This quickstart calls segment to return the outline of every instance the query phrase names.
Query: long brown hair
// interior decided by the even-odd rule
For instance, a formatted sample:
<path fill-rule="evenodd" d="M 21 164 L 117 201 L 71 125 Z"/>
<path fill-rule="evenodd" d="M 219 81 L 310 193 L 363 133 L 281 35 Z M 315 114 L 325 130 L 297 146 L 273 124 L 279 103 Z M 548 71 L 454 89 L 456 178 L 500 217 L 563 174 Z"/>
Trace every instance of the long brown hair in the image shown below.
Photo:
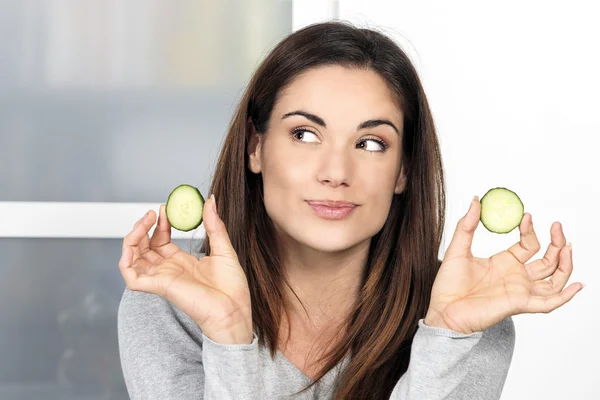
<path fill-rule="evenodd" d="M 445 188 L 440 148 L 429 106 L 417 72 L 403 50 L 389 38 L 374 30 L 357 28 L 346 22 L 327 22 L 308 26 L 287 36 L 269 53 L 255 72 L 241 100 L 229 127 L 215 170 L 210 190 L 216 196 L 220 216 L 226 225 L 230 238 L 249 281 L 254 329 L 262 346 L 267 346 L 274 357 L 278 347 L 278 334 L 284 310 L 284 285 L 288 284 L 281 267 L 281 250 L 277 242 L 273 225 L 264 207 L 262 175 L 252 173 L 248 167 L 248 145 L 251 132 L 250 120 L 259 134 L 267 131 L 270 116 L 279 93 L 298 75 L 310 68 L 329 65 L 368 69 L 378 73 L 387 83 L 404 115 L 403 154 L 408 180 L 404 192 L 394 196 L 388 217 L 382 229 L 372 238 L 360 295 L 346 322 L 346 335 L 326 356 L 327 361 L 313 384 L 348 355 L 352 357 L 337 381 L 336 399 L 388 398 L 396 383 L 407 370 L 412 342 L 420 318 L 424 318 L 428 307 L 432 285 L 440 264 L 438 255 L 443 233 L 445 214 Z M 200 247 L 200 253 L 210 254 L 210 246 L 207 238 Z"/>

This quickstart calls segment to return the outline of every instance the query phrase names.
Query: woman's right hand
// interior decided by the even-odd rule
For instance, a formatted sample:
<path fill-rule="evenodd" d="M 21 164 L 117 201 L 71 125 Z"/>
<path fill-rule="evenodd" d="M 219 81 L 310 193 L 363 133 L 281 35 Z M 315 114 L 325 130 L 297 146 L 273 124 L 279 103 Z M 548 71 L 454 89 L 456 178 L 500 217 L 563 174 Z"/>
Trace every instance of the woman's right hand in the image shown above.
<path fill-rule="evenodd" d="M 205 204 L 203 212 L 203 223 L 210 241 L 210 255 L 198 258 L 182 250 L 175 244 L 171 242 L 171 226 L 167 219 L 164 204 L 160 206 L 158 224 L 150 239 L 148 233 L 156 220 L 155 212 L 151 210 L 136 223 L 132 231 L 124 238 L 119 268 L 126 284 L 130 290 L 156 294 L 170 301 L 199 325 L 204 335 L 215 342 L 225 344 L 250 344 L 253 339 L 251 303 L 248 282 L 228 235 L 225 225 L 217 213 L 214 195 Z"/>

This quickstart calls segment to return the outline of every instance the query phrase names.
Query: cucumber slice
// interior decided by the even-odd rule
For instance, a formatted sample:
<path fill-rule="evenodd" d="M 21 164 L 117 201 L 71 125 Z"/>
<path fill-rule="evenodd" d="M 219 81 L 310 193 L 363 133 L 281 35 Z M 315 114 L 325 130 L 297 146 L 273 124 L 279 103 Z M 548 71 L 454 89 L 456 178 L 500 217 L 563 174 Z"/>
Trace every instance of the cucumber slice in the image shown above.
<path fill-rule="evenodd" d="M 186 184 L 182 184 L 173 189 L 168 198 L 166 205 L 166 212 L 167 218 L 172 227 L 178 230 L 186 232 L 197 228 L 202 222 L 205 199 L 196 187 Z"/>
<path fill-rule="evenodd" d="M 481 199 L 481 210 L 480 219 L 485 228 L 494 233 L 505 234 L 510 232 L 520 225 L 524 214 L 524 206 L 518 195 L 514 192 L 504 187 L 497 187 L 489 190 Z"/>

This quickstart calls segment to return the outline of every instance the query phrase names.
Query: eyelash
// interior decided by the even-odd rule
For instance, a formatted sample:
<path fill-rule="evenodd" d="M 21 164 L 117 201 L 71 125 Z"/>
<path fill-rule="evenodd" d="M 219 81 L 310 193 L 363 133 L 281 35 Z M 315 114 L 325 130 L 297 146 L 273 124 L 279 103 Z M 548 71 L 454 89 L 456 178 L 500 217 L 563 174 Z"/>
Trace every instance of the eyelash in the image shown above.
<path fill-rule="evenodd" d="M 375 137 L 365 137 L 361 139 L 361 141 L 365 141 L 369 140 L 373 141 L 377 143 L 382 147 L 382 151 L 369 151 L 367 152 L 374 153 L 383 153 L 390 147 L 387 143 L 380 139 Z M 295 137 L 296 134 L 300 132 L 309 132 L 316 135 L 316 133 L 306 128 L 296 128 L 291 131 L 290 135 L 292 139 L 293 140 L 298 142 L 305 143 Z"/>

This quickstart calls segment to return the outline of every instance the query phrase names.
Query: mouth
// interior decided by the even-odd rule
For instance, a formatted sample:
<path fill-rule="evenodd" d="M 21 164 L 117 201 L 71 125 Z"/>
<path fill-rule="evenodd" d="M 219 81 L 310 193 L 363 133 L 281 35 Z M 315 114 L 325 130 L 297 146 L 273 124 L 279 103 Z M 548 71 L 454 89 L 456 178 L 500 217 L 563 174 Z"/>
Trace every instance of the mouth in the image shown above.
<path fill-rule="evenodd" d="M 353 203 L 341 201 L 334 201 L 324 200 L 322 201 L 308 201 L 308 203 L 311 207 L 316 215 L 321 218 L 329 220 L 339 220 L 343 219 L 347 217 L 353 212 L 357 205 Z"/>

